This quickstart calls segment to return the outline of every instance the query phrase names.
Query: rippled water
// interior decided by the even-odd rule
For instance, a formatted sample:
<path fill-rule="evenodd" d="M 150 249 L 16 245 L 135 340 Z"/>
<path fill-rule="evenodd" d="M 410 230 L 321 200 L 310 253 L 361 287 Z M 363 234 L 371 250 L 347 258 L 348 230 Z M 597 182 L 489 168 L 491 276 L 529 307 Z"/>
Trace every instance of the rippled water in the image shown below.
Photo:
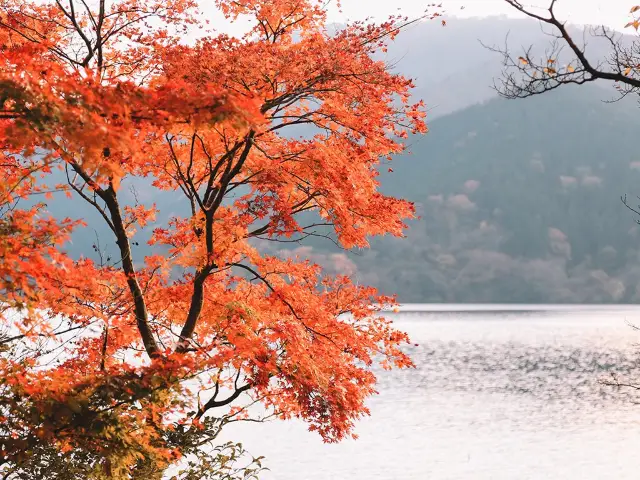
<path fill-rule="evenodd" d="M 603 385 L 613 374 L 640 382 L 640 333 L 630 325 L 640 324 L 640 308 L 545 308 L 543 312 L 521 307 L 518 311 L 486 311 L 456 312 L 442 306 L 438 312 L 403 312 L 394 315 L 398 327 L 406 331 L 419 346 L 411 348 L 417 370 L 380 374 L 380 395 L 370 401 L 372 416 L 357 424 L 358 440 L 327 446 L 298 422 L 273 422 L 263 425 L 242 425 L 229 432 L 255 455 L 265 455 L 270 472 L 263 478 L 280 480 L 469 479 L 636 479 L 640 477 L 640 403 L 640 393 Z"/>

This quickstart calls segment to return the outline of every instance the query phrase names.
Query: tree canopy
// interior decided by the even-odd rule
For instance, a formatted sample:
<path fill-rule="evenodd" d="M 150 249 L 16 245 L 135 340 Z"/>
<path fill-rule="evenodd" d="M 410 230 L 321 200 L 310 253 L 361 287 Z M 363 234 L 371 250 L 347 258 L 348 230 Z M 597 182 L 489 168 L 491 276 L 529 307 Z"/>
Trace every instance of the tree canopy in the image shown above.
<path fill-rule="evenodd" d="M 343 276 L 329 276 L 308 260 L 266 255 L 255 246 L 255 239 L 291 242 L 313 235 L 317 226 L 331 227 L 340 246 L 365 248 L 371 235 L 402 236 L 406 221 L 414 216 L 413 204 L 379 193 L 378 164 L 403 151 L 407 135 L 426 132 L 423 104 L 410 102 L 411 80 L 395 73 L 376 56 L 409 20 L 399 16 L 377 25 L 359 21 L 329 34 L 323 0 L 215 0 L 215 5 L 229 21 L 250 19 L 250 29 L 240 38 L 208 32 L 208 21 L 193 0 L 0 0 L 0 209 L 0 289 L 2 333 L 0 363 L 0 473 L 16 479 L 24 472 L 80 471 L 88 478 L 160 478 L 167 468 L 200 451 L 227 422 L 249 418 L 249 405 L 260 402 L 268 414 L 302 418 L 327 441 L 337 441 L 351 433 L 356 420 L 367 412 L 364 400 L 376 391 L 372 363 L 406 368 L 412 364 L 400 347 L 409 340 L 378 313 L 379 307 L 395 301 Z M 109 238 L 99 238 L 93 257 L 72 258 L 64 248 L 74 230 L 91 227 L 94 219 L 74 220 L 49 214 L 47 199 L 66 195 L 69 211 L 79 202 L 88 202 L 109 230 Z M 176 192 L 176 208 L 167 224 L 157 224 L 154 194 Z M 145 230 L 154 253 L 138 259 L 134 247 Z M 144 191 L 132 200 L 122 192 L 133 180 L 144 182 Z M 118 255 L 102 256 L 101 244 L 116 243 Z M 203 31 L 195 42 L 180 41 L 186 32 Z M 299 136 L 301 124 L 311 133 Z"/>

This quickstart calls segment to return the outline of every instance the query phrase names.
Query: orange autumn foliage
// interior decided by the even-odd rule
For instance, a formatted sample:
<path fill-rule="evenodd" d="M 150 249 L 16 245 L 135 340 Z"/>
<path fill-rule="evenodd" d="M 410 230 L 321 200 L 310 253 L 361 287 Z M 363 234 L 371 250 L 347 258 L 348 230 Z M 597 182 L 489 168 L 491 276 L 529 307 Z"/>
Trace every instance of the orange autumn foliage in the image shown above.
<path fill-rule="evenodd" d="M 325 2 L 314 0 L 215 0 L 215 6 L 230 20 L 252 18 L 251 29 L 241 38 L 211 34 L 187 45 L 180 37 L 204 25 L 194 0 L 80 0 L 52 1 L 0 0 L 0 210 L 0 319 L 6 330 L 0 338 L 0 395 L 5 403 L 0 409 L 0 465 L 21 465 L 43 448 L 82 457 L 102 474 L 136 478 L 153 466 L 159 472 L 192 451 L 194 434 L 215 437 L 211 430 L 247 415 L 246 404 L 258 401 L 281 418 L 301 417 L 327 441 L 338 441 L 352 432 L 355 420 L 367 413 L 364 400 L 376 391 L 372 365 L 406 367 L 412 364 L 401 348 L 409 339 L 382 317 L 375 306 L 395 303 L 346 277 L 329 277 L 309 261 L 268 256 L 256 246 L 256 239 L 297 239 L 312 231 L 304 221 L 314 211 L 321 224 L 330 225 L 343 248 L 367 247 L 370 235 L 402 235 L 406 220 L 414 216 L 413 204 L 379 193 L 378 163 L 404 151 L 403 137 L 426 132 L 423 103 L 410 104 L 411 81 L 393 72 L 377 56 L 407 20 L 397 16 L 381 24 L 353 23 L 333 34 L 326 28 Z M 92 227 L 82 222 L 48 216 L 46 204 L 51 195 L 64 202 L 90 202 L 118 246 L 118 258 L 109 261 L 69 256 L 67 242 L 75 229 Z M 188 213 L 154 229 L 149 243 L 160 253 L 137 259 L 132 249 L 132 237 L 162 214 L 152 202 L 125 205 L 119 184 L 133 178 L 149 179 L 149 190 L 179 192 Z M 66 171 L 67 183 L 55 183 L 57 171 Z"/>

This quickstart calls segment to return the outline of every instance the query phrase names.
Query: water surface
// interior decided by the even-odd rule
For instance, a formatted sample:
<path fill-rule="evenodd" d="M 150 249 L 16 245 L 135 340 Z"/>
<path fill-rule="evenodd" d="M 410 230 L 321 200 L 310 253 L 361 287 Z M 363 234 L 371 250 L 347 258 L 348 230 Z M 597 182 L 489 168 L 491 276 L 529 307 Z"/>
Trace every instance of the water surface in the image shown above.
<path fill-rule="evenodd" d="M 370 401 L 372 416 L 357 424 L 358 440 L 328 446 L 298 422 L 274 422 L 236 426 L 228 433 L 255 455 L 265 455 L 270 472 L 263 478 L 280 480 L 471 479 L 638 479 L 640 474 L 640 404 L 640 394 L 602 384 L 612 374 L 640 382 L 640 333 L 631 326 L 640 323 L 640 307 L 444 306 L 407 306 L 399 314 L 392 314 L 398 327 L 408 332 L 419 346 L 411 348 L 416 370 L 380 373 L 380 395 Z M 427 308 L 438 310 L 433 312 L 417 311 Z"/>

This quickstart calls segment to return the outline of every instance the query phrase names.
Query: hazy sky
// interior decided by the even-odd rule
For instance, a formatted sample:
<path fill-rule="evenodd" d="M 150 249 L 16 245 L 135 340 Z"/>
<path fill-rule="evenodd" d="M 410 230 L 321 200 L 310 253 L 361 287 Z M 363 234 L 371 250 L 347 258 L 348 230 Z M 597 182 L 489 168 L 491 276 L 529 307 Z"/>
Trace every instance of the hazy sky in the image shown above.
<path fill-rule="evenodd" d="M 630 20 L 629 11 L 635 0 L 558 0 L 556 9 L 559 15 L 572 23 L 583 24 L 605 24 L 614 28 L 620 29 Z M 411 16 L 419 14 L 429 4 L 435 2 L 419 0 L 342 0 L 343 18 L 347 17 L 352 19 L 364 17 L 370 15 L 380 18 L 393 13 L 400 9 Z M 459 16 L 481 16 L 506 14 L 515 16 L 517 12 L 503 0 L 442 0 L 443 7 L 448 14 Z M 522 0 L 523 5 L 530 5 L 543 11 L 549 4 L 549 0 Z"/>
<path fill-rule="evenodd" d="M 342 12 L 337 11 L 336 0 L 331 0 L 330 19 L 337 22 L 371 17 L 382 19 L 392 14 L 401 12 L 411 17 L 420 15 L 430 3 L 442 3 L 444 13 L 450 16 L 470 17 L 496 15 L 503 15 L 518 16 L 516 11 L 503 0 L 443 0 L 435 2 L 431 0 L 342 0 Z M 640 0 L 558 0 L 556 9 L 560 17 L 576 24 L 603 24 L 621 31 L 630 18 L 629 10 L 637 1 L 640 5 Z M 243 30 L 240 25 L 229 26 L 220 15 L 213 13 L 214 27 L 219 31 L 235 34 Z M 523 4 L 532 6 L 544 13 L 544 8 L 549 6 L 549 0 L 522 0 Z M 212 14 L 211 0 L 199 0 L 203 9 Z"/>

